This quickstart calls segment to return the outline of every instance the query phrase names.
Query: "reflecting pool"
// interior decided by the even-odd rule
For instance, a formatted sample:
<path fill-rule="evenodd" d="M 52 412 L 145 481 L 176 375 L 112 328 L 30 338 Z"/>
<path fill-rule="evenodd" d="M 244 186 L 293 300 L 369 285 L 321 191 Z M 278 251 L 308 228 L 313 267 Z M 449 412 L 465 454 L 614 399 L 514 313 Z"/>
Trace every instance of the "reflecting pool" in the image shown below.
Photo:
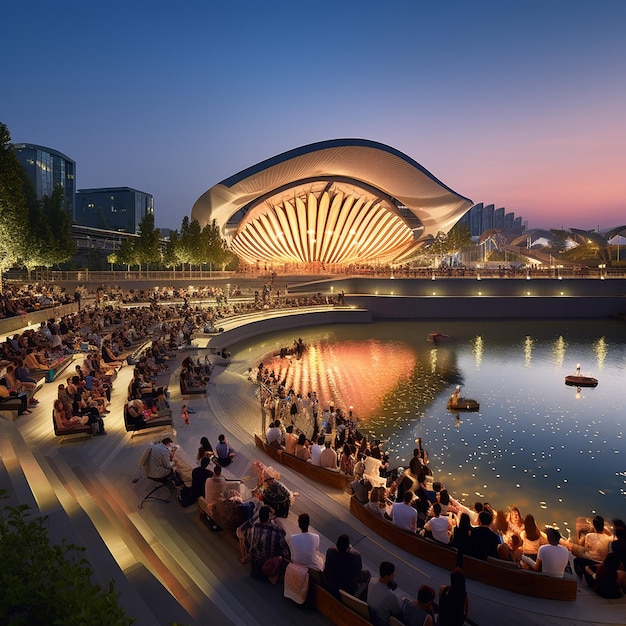
<path fill-rule="evenodd" d="M 626 387 L 626 323 L 619 321 L 490 321 L 443 322 L 437 327 L 428 322 L 389 322 L 369 324 L 325 326 L 278 333 L 236 346 L 233 356 L 255 366 L 260 359 L 293 388 L 304 393 L 315 390 L 323 407 L 331 402 L 358 415 L 361 430 L 386 441 L 392 465 L 407 466 L 417 437 L 422 437 L 433 471 L 455 497 L 470 505 L 477 500 L 490 502 L 497 509 L 516 503 L 524 514 L 532 512 L 539 521 L 573 528 L 576 516 L 599 513 L 607 517 L 626 517 L 626 449 L 623 435 Z M 479 412 L 454 414 L 446 409 L 447 400 L 458 383 L 464 395 L 480 401 Z M 565 375 L 574 373 L 578 363 L 583 373 L 599 378 L 598 387 L 578 389 L 564 385 Z M 290 346 L 299 335 L 309 347 L 301 359 L 280 359 L 272 354 L 282 346 Z M 450 335 L 450 339 L 435 346 L 426 339 L 433 330 Z"/>

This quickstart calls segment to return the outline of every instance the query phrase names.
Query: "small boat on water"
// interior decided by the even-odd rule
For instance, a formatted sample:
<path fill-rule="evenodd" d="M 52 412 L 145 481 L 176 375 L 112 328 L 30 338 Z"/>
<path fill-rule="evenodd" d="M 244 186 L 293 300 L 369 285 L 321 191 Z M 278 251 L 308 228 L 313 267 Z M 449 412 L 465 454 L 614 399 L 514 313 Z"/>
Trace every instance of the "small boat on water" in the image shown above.
<path fill-rule="evenodd" d="M 450 397 L 447 404 L 447 409 L 451 411 L 477 411 L 481 408 L 479 402 L 471 398 L 466 398 L 461 396 L 461 389 L 460 385 L 457 385 L 454 392 Z"/>
<path fill-rule="evenodd" d="M 576 374 L 565 376 L 565 384 L 569 386 L 584 387 L 596 387 L 598 384 L 598 380 L 591 376 L 586 376 L 581 374 L 581 365 L 577 363 Z"/>
<path fill-rule="evenodd" d="M 433 332 L 428 335 L 427 340 L 428 341 L 437 344 L 442 341 L 450 340 L 450 336 L 439 332 Z"/>

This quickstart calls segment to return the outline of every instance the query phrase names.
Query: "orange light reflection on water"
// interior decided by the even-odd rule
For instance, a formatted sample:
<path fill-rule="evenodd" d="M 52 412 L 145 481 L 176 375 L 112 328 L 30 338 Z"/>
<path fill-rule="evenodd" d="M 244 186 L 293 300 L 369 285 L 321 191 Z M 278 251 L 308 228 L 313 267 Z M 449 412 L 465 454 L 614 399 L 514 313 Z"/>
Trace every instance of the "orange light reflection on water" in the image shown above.
<path fill-rule="evenodd" d="M 366 420 L 375 415 L 382 399 L 397 386 L 400 381 L 409 377 L 415 368 L 417 357 L 414 351 L 400 342 L 382 342 L 374 339 L 364 342 L 314 343 L 309 346 L 300 359 L 274 357 L 265 364 L 280 380 L 284 381 L 287 389 L 291 388 L 305 396 L 309 391 L 316 392 L 322 409 L 328 407 L 331 401 L 345 412 L 351 407 L 358 418 Z"/>

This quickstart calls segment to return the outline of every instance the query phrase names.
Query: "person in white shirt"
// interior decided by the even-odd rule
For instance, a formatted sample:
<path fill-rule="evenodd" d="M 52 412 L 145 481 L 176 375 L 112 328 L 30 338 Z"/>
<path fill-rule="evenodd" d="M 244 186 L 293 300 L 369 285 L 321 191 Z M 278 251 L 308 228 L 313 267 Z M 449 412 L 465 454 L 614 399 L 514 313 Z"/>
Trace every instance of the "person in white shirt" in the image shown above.
<path fill-rule="evenodd" d="M 319 551 L 320 538 L 318 534 L 309 532 L 310 516 L 306 513 L 301 513 L 298 518 L 298 523 L 301 533 L 292 535 L 289 540 L 291 551 L 291 561 L 295 563 L 316 569 L 322 571 L 324 567 L 324 560 Z"/>
<path fill-rule="evenodd" d="M 281 448 L 281 439 L 280 420 L 275 420 L 277 421 L 272 422 L 266 431 L 266 440 L 269 445 L 276 448 Z"/>
<path fill-rule="evenodd" d="M 448 544 L 450 540 L 450 534 L 452 527 L 452 521 L 450 517 L 441 515 L 441 505 L 437 502 L 433 504 L 433 517 L 426 522 L 424 526 L 425 530 L 430 532 L 432 538 L 444 544 Z"/>
<path fill-rule="evenodd" d="M 403 502 L 393 504 L 391 515 L 393 524 L 403 529 L 411 532 L 415 532 L 417 527 L 417 510 L 412 507 L 411 504 L 413 497 L 413 493 L 410 491 L 405 491 L 403 498 Z"/>
<path fill-rule="evenodd" d="M 561 536 L 558 530 L 553 528 L 547 528 L 546 533 L 549 543 L 540 547 L 537 554 L 537 559 L 535 563 L 530 557 L 522 556 L 523 562 L 532 569 L 557 578 L 563 578 L 565 569 L 568 563 L 569 557 L 569 550 L 564 545 L 560 545 Z"/>
<path fill-rule="evenodd" d="M 325 439 L 322 434 L 318 439 L 316 444 L 311 446 L 311 462 L 313 465 L 320 466 L 320 460 L 321 454 L 324 449 L 324 443 Z"/>

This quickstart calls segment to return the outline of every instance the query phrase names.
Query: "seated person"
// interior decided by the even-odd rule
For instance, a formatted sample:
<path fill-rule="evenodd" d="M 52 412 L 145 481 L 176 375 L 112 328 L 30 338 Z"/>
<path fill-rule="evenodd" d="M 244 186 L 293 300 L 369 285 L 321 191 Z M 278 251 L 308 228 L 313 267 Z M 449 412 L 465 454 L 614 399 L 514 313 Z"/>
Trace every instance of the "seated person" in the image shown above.
<path fill-rule="evenodd" d="M 320 458 L 320 467 L 336 471 L 340 470 L 339 469 L 337 461 L 337 454 L 335 450 L 331 447 L 331 442 L 326 440 L 324 449 L 321 453 Z"/>
<path fill-rule="evenodd" d="M 290 425 L 286 428 L 285 439 L 285 451 L 289 454 L 295 455 L 296 451 L 296 447 L 298 439 L 294 433 L 293 434 L 294 426 Z"/>
<path fill-rule="evenodd" d="M 387 496 L 387 491 L 385 487 L 376 487 L 371 489 L 369 501 L 364 505 L 368 510 L 381 517 L 386 518 Z"/>
<path fill-rule="evenodd" d="M 371 482 L 365 478 L 361 475 L 355 475 L 355 480 L 350 483 L 349 485 L 356 500 L 365 505 L 368 501 L 368 495 L 373 488 Z"/>
<path fill-rule="evenodd" d="M 300 533 L 292 535 L 289 540 L 291 551 L 291 562 L 322 571 L 324 565 L 324 560 L 322 556 L 319 552 L 320 539 L 318 534 L 309 532 L 310 517 L 308 513 L 301 513 L 298 518 L 298 525 L 301 531 Z"/>
<path fill-rule="evenodd" d="M 393 524 L 404 530 L 411 532 L 416 532 L 417 526 L 417 510 L 410 505 L 413 499 L 413 493 L 410 491 L 406 491 L 403 497 L 403 501 L 394 503 L 392 509 L 391 515 Z"/>
<path fill-rule="evenodd" d="M 280 475 L 273 467 L 269 466 L 264 469 L 263 475 L 264 479 L 263 498 L 263 502 L 267 505 L 272 508 L 276 517 L 288 517 L 290 507 L 291 493 L 279 480 Z"/>
<path fill-rule="evenodd" d="M 279 449 L 284 448 L 281 444 L 282 433 L 280 427 L 280 420 L 275 420 L 277 421 L 272 422 L 269 427 L 266 431 L 266 440 L 269 446 Z"/>
<path fill-rule="evenodd" d="M 289 561 L 291 556 L 289 546 L 286 540 L 286 534 L 284 530 L 276 521 L 271 519 L 271 509 L 266 505 L 260 507 L 258 520 L 252 525 L 247 534 L 246 544 L 250 546 L 249 550 L 252 567 L 251 574 L 254 578 L 266 580 L 267 576 L 263 572 L 263 566 L 271 557 L 282 557 L 283 561 Z"/>
<path fill-rule="evenodd" d="M 579 578 L 582 578 L 582 574 L 586 565 L 596 565 L 603 562 L 609 552 L 609 545 L 613 541 L 614 537 L 605 530 L 604 518 L 598 514 L 592 521 L 593 531 L 585 534 L 582 540 L 582 544 L 573 544 L 571 549 L 574 556 L 574 568 Z"/>
<path fill-rule="evenodd" d="M 348 535 L 342 534 L 338 538 L 335 546 L 329 547 L 327 551 L 323 573 L 326 586 L 329 592 L 333 594 L 335 597 L 339 597 L 339 588 L 352 595 L 356 595 L 359 584 L 363 578 L 362 573 L 362 560 L 360 554 L 351 547 Z"/>
<path fill-rule="evenodd" d="M 402 612 L 397 596 L 393 593 L 392 588 L 394 584 L 395 571 L 395 567 L 391 562 L 383 561 L 379 567 L 379 577 L 371 579 L 368 586 L 367 601 L 369 607 L 371 620 L 374 626 L 387 626 L 391 615 L 401 620 Z"/>
<path fill-rule="evenodd" d="M 412 626 L 434 626 L 434 613 L 433 604 L 435 596 L 435 590 L 431 587 L 427 585 L 423 585 L 419 588 L 416 601 L 409 598 L 402 598 L 402 622 L 407 625 Z"/>
<path fill-rule="evenodd" d="M 609 553 L 594 572 L 593 566 L 586 566 L 584 572 L 584 577 L 586 582 L 594 592 L 604 598 L 611 599 L 621 598 L 626 589 L 626 572 L 619 569 L 620 563 L 620 557 L 615 553 Z"/>
<path fill-rule="evenodd" d="M 298 439 L 296 446 L 296 457 L 302 460 L 307 461 L 311 460 L 311 452 L 305 434 L 301 433 Z"/>
<path fill-rule="evenodd" d="M 20 401 L 20 407 L 18 410 L 18 415 L 29 414 L 32 412 L 28 409 L 28 401 L 26 393 L 24 392 L 11 391 L 5 378 L 1 378 L 0 381 L 0 402 L 7 401 L 10 399 L 15 399 Z"/>
<path fill-rule="evenodd" d="M 214 474 L 208 467 L 210 462 L 210 457 L 203 457 L 200 461 L 200 465 L 196 467 L 192 470 L 192 483 L 191 487 L 192 491 L 192 496 L 197 499 L 198 498 L 205 495 L 205 487 L 207 479 L 212 478 Z"/>
<path fill-rule="evenodd" d="M 174 470 L 173 465 L 174 457 L 178 448 L 170 437 L 166 437 L 162 441 L 152 445 L 148 449 L 147 459 L 142 458 L 144 468 L 148 478 L 162 482 L 170 482 L 175 483 L 180 482 Z"/>
<path fill-rule="evenodd" d="M 484 510 L 478 515 L 479 523 L 478 527 L 472 528 L 468 548 L 469 555 L 482 560 L 486 560 L 490 556 L 496 558 L 498 557 L 498 546 L 500 543 L 500 537 L 489 528 L 492 521 L 492 517 L 490 513 Z"/>
<path fill-rule="evenodd" d="M 433 505 L 433 516 L 425 523 L 424 528 L 427 536 L 442 543 L 447 544 L 450 542 L 451 531 L 453 526 L 452 520 L 449 516 L 441 515 L 441 506 L 438 502 Z"/>
<path fill-rule="evenodd" d="M 216 446 L 215 451 L 217 459 L 217 463 L 223 467 L 229 466 L 236 454 L 232 449 L 226 439 L 224 434 L 220 434 L 218 438 L 218 442 Z"/>
<path fill-rule="evenodd" d="M 558 578 L 563 578 L 565 570 L 569 560 L 569 551 L 564 545 L 560 545 L 561 536 L 558 530 L 551 528 L 547 528 L 546 533 L 549 543 L 539 547 L 536 562 L 529 557 L 522 556 L 521 558 L 526 565 L 532 570 L 542 572 L 550 576 Z"/>
<path fill-rule="evenodd" d="M 139 428 L 144 428 L 150 420 L 157 416 L 157 414 L 152 412 L 142 400 L 138 399 L 135 399 L 128 402 L 126 410 L 127 412 L 127 419 L 130 424 Z"/>
<path fill-rule="evenodd" d="M 213 476 L 205 480 L 205 490 L 204 495 L 207 506 L 210 510 L 213 505 L 219 500 L 221 499 L 223 492 L 226 487 L 226 480 L 222 473 L 222 468 L 220 465 L 216 465 L 214 469 Z"/>
<path fill-rule="evenodd" d="M 60 400 L 58 399 L 54 401 L 53 410 L 53 415 L 57 429 L 61 430 L 74 428 L 78 426 L 84 426 L 88 425 L 90 416 L 86 415 L 78 416 L 68 415 L 65 404 Z"/>

